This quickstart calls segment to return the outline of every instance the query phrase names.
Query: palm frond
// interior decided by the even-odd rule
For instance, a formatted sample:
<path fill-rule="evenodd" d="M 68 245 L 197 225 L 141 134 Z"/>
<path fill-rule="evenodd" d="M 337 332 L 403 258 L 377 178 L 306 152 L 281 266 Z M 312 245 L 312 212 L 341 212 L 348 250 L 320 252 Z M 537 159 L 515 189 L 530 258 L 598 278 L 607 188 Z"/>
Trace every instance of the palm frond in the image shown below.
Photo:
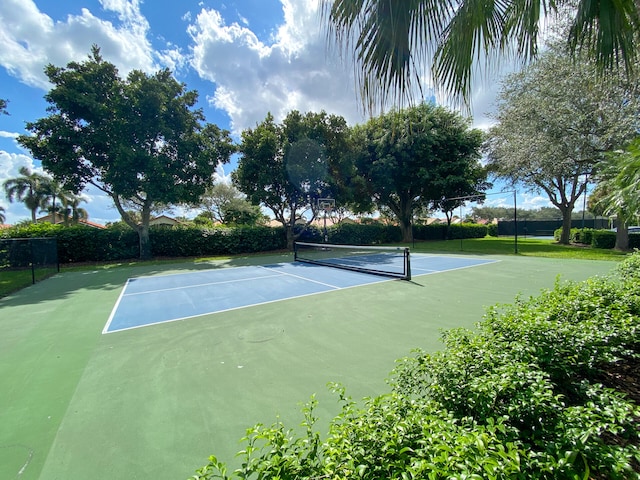
<path fill-rule="evenodd" d="M 637 59 L 637 38 L 640 31 L 640 17 L 639 8 L 633 0 L 582 0 L 578 6 L 575 18 L 569 33 L 569 44 L 573 51 L 580 50 L 585 50 L 595 59 L 602 69 L 611 69 L 622 66 L 628 71 L 632 71 L 634 63 Z"/>

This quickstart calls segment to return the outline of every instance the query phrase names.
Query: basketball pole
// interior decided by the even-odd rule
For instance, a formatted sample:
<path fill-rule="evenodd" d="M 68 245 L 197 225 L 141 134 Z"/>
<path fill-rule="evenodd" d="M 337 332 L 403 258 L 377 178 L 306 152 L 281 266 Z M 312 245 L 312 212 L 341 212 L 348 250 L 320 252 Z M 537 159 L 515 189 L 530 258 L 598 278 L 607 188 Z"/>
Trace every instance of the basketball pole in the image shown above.
<path fill-rule="evenodd" d="M 327 208 L 325 208 L 324 211 L 324 240 L 325 244 L 328 243 L 327 224 Z"/>

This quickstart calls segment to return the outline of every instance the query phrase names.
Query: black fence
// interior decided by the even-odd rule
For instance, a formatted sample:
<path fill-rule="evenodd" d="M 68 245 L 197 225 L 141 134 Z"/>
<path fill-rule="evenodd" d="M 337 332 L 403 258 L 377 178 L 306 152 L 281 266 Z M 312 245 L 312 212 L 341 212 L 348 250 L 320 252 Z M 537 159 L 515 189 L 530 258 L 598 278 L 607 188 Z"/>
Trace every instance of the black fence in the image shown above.
<path fill-rule="evenodd" d="M 517 224 L 517 234 L 520 236 L 551 236 L 556 229 L 562 228 L 562 220 L 523 220 L 515 222 L 512 220 L 498 222 L 498 236 L 513 236 L 516 232 L 516 222 Z M 591 219 L 573 219 L 570 227 L 575 228 L 610 229 L 610 222 L 608 218 L 593 218 Z"/>
<path fill-rule="evenodd" d="M 35 283 L 59 272 L 59 265 L 56 238 L 23 238 L 21 239 L 0 239 L 0 274 L 7 275 L 14 273 L 17 275 L 23 274 L 30 271 L 31 283 Z"/>

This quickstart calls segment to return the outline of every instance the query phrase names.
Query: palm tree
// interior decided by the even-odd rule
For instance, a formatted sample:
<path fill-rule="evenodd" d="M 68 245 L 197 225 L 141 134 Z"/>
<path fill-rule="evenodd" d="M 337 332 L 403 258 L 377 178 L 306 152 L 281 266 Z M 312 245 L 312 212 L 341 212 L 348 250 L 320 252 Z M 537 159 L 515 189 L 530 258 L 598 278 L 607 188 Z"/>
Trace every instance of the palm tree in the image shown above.
<path fill-rule="evenodd" d="M 0 224 L 2 224 L 6 221 L 6 217 L 5 215 L 6 211 L 4 207 L 0 206 Z"/>
<path fill-rule="evenodd" d="M 597 206 L 603 207 L 604 213 L 608 215 L 616 215 L 618 222 L 616 241 L 616 248 L 624 250 L 628 249 L 628 234 L 627 227 L 635 221 L 640 213 L 640 193 L 638 193 L 637 186 L 640 182 L 640 135 L 622 152 L 612 152 L 601 166 L 599 174 L 600 178 L 597 191 L 602 194 Z"/>
<path fill-rule="evenodd" d="M 80 220 L 85 220 L 89 217 L 87 211 L 79 206 L 80 203 L 85 201 L 85 199 L 67 191 L 65 196 L 61 198 L 63 205 L 62 212 L 64 224 L 66 226 L 78 224 Z"/>
<path fill-rule="evenodd" d="M 36 172 L 31 172 L 28 167 L 21 167 L 19 170 L 20 176 L 6 180 L 3 184 L 7 198 L 11 203 L 15 199 L 24 203 L 27 208 L 31 211 L 32 223 L 36 223 L 36 213 L 38 209 L 46 207 L 47 193 L 45 188 L 48 178 Z"/>
<path fill-rule="evenodd" d="M 357 76 L 363 102 L 370 111 L 378 104 L 382 107 L 390 98 L 397 101 L 411 100 L 416 87 L 421 90 L 421 79 L 429 69 L 432 82 L 455 101 L 470 106 L 471 78 L 475 63 L 482 59 L 491 65 L 499 56 L 510 55 L 525 60 L 533 58 L 538 50 L 539 23 L 548 14 L 557 13 L 564 8 L 570 9 L 573 0 L 499 0 L 323 0 L 322 15 L 328 26 L 328 35 L 350 55 L 355 54 Z M 634 0 L 575 0 L 576 6 L 573 10 L 566 39 L 572 51 L 585 50 L 603 68 L 612 68 L 622 65 L 629 72 L 637 58 L 640 14 Z"/>
<path fill-rule="evenodd" d="M 56 223 L 57 216 L 61 208 L 57 203 L 57 199 L 63 204 L 63 198 L 67 193 L 59 182 L 54 179 L 45 176 L 45 180 L 43 184 L 43 190 L 47 195 L 48 197 L 45 201 L 46 210 L 51 214 L 51 223 Z"/>

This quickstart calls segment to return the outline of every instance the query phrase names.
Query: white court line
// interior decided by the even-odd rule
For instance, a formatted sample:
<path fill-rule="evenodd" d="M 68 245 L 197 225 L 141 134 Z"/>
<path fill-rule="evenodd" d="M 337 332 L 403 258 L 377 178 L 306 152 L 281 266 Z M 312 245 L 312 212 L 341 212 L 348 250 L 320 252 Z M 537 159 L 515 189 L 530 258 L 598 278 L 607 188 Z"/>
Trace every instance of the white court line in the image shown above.
<path fill-rule="evenodd" d="M 103 329 L 102 334 L 108 333 L 108 330 L 117 310 L 126 290 L 127 287 L 131 279 L 127 279 L 127 280 L 112 310 L 105 326 Z"/>
<path fill-rule="evenodd" d="M 186 320 L 203 316 L 221 313 L 290 300 L 327 293 L 327 291 L 316 292 L 295 296 L 272 300 L 220 310 L 183 317 L 138 325 L 109 331 L 110 325 L 128 284 L 131 279 L 128 279 L 120 295 L 102 332 L 104 334 L 114 333 L 129 330 L 144 328 L 149 326 Z M 333 290 L 343 290 L 390 281 L 394 280 L 390 278 L 381 278 L 377 281 L 364 284 L 351 285 L 346 287 L 341 287 L 329 284 L 294 274 L 285 272 L 279 272 L 271 268 L 258 265 L 249 267 L 234 267 L 237 268 L 262 268 L 276 274 L 274 275 L 255 277 L 255 279 L 269 278 L 286 275 L 306 281 L 318 284 L 329 288 Z M 443 273 L 448 271 L 465 269 L 492 263 L 500 262 L 500 260 L 482 260 L 482 263 L 443 270 L 428 270 L 427 273 L 421 273 L 416 276 L 439 273 Z M 224 283 L 228 283 L 241 282 L 249 279 L 241 279 L 222 282 L 214 282 L 219 284 Z M 420 254 L 423 258 L 429 256 L 439 257 L 442 255 L 428 255 Z M 184 287 L 178 287 L 176 289 L 189 288 L 189 286 Z M 153 277 L 136 277 L 139 278 L 155 278 Z M 331 267 L 317 267 L 320 268 L 333 268 Z M 176 275 L 184 275 L 182 272 Z M 426 270 L 417 268 L 417 270 Z M 162 290 L 171 290 L 175 288 Z"/>
<path fill-rule="evenodd" d="M 126 294 L 125 296 L 129 296 L 142 295 L 150 293 L 155 293 L 168 291 L 189 289 L 190 288 L 196 288 L 204 286 L 228 284 L 241 282 L 248 281 L 258 280 L 264 278 L 274 278 L 280 275 L 270 275 L 268 276 L 250 277 L 241 279 L 229 280 L 215 282 L 211 282 L 203 283 L 192 285 L 187 285 L 162 289 L 150 290 L 139 292 L 135 292 Z M 157 277 L 149 277 L 152 278 L 159 278 Z"/>
<path fill-rule="evenodd" d="M 340 289 L 344 287 L 341 287 L 322 282 L 298 275 L 286 272 L 277 272 L 281 275 L 285 275 L 300 279 L 302 280 L 321 285 L 334 289 Z M 274 271 L 270 269 L 270 268 L 258 265 L 260 266 L 257 267 L 271 271 Z"/>
<path fill-rule="evenodd" d="M 211 312 L 203 313 L 177 318 L 142 324 L 110 331 L 108 329 L 111 318 L 103 330 L 102 334 L 109 334 L 118 332 L 143 328 L 150 326 L 186 320 L 199 317 L 249 308 L 285 301 L 323 294 L 330 292 L 331 290 L 326 291 L 322 291 L 265 301 L 253 304 L 227 308 Z M 335 290 L 345 290 L 394 280 L 392 279 L 381 279 L 378 281 L 367 284 L 361 284 L 344 287 L 333 287 L 327 284 L 322 284 L 322 282 L 314 282 L 326 286 L 331 287 Z M 298 278 L 312 282 L 314 281 L 303 277 Z M 279 273 L 279 275 L 288 275 L 285 273 Z M 268 267 L 257 266 L 256 267 L 266 268 Z M 287 274 L 296 277 L 296 275 Z M 257 277 L 260 278 L 268 278 L 266 277 Z"/>
<path fill-rule="evenodd" d="M 426 271 L 428 273 L 421 273 L 415 276 L 426 275 L 436 273 L 444 273 L 448 272 L 476 267 L 500 262 L 502 260 L 491 260 L 473 259 L 481 262 L 476 264 L 462 266 L 453 268 L 448 268 L 441 270 L 428 269 L 424 269 L 417 267 L 416 269 L 412 264 L 412 274 L 416 270 L 422 271 Z M 460 256 L 456 258 L 461 258 Z"/>

